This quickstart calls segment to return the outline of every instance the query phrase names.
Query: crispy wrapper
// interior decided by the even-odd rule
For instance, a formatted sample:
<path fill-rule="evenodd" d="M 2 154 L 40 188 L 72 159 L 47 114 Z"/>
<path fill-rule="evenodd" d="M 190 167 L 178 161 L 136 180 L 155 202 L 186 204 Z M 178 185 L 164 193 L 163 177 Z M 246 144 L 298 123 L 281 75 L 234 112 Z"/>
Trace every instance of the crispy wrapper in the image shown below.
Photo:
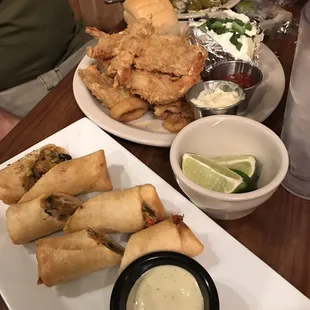
<path fill-rule="evenodd" d="M 169 104 L 163 105 L 159 105 L 155 106 L 154 111 L 155 116 L 163 121 L 163 127 L 171 132 L 178 132 L 195 119 L 194 118 L 193 113 L 189 104 L 183 99 Z"/>
<path fill-rule="evenodd" d="M 70 161 L 64 162 L 56 166 L 47 173 L 22 197 L 19 203 L 30 201 L 43 194 L 51 194 L 55 192 L 59 192 L 71 195 L 77 195 L 91 192 L 102 191 L 108 191 L 112 190 L 112 186 L 108 170 L 104 152 L 102 149 L 93 153 Z"/>
<path fill-rule="evenodd" d="M 163 105 L 155 105 L 154 108 L 154 115 L 160 119 L 165 119 L 166 117 L 167 116 L 171 114 L 181 113 L 183 101 L 182 100 L 178 100 L 178 101 Z M 168 111 L 168 115 L 167 113 Z"/>
<path fill-rule="evenodd" d="M 166 212 L 157 194 L 155 187 L 147 183 L 146 185 L 138 186 L 132 188 L 104 193 L 93 198 L 84 203 L 68 220 L 64 229 L 65 233 L 69 233 L 90 227 L 94 228 L 106 233 L 132 233 L 141 230 L 147 226 L 163 220 L 167 218 Z M 157 221 L 152 221 L 155 215 Z"/>
<path fill-rule="evenodd" d="M 128 122 L 139 118 L 148 111 L 149 105 L 147 102 L 135 96 L 127 89 L 113 86 L 113 79 L 108 76 L 108 68 L 111 63 L 110 59 L 109 61 L 101 61 L 98 67 L 101 69 L 99 70 L 96 65 L 92 65 L 84 69 L 80 69 L 78 73 L 83 82 L 96 98 L 102 102 L 104 106 L 110 109 L 110 116 L 115 119 L 121 122 Z"/>
<path fill-rule="evenodd" d="M 133 98 L 127 100 L 112 107 L 110 111 L 110 116 L 115 119 L 121 122 L 126 122 L 134 120 L 139 118 L 145 114 L 148 110 L 149 108 L 149 104 L 145 101 L 141 100 L 137 100 L 137 98 Z"/>
<path fill-rule="evenodd" d="M 107 267 L 111 267 L 119 264 L 121 260 L 124 249 L 112 239 L 108 235 L 104 235 L 92 229 L 87 229 L 67 235 L 41 239 L 36 242 L 36 254 L 38 265 L 38 284 L 45 284 L 48 288 L 70 280 L 87 275 L 91 273 Z"/>
<path fill-rule="evenodd" d="M 56 165 L 64 160 L 71 159 L 66 150 L 58 146 L 50 144 L 33 151 L 12 164 L 1 170 L 0 171 L 0 199 L 6 204 L 12 204 L 18 202 L 21 197 L 47 172 Z"/>
<path fill-rule="evenodd" d="M 14 244 L 25 244 L 34 240 L 40 238 L 64 228 L 67 218 L 76 211 L 76 209 L 82 205 L 82 201 L 74 197 L 65 194 L 57 193 L 56 194 L 48 195 L 44 194 L 33 200 L 25 203 L 11 205 L 6 211 L 6 220 L 8 233 L 11 239 Z"/>
<path fill-rule="evenodd" d="M 204 247 L 186 224 L 182 220 L 178 221 L 174 221 L 173 219 L 168 219 L 132 235 L 129 240 L 120 266 L 120 272 L 124 270 L 129 264 L 138 258 L 149 253 L 159 251 L 172 251 L 181 253 L 193 257 L 198 255 L 202 252 Z"/>
<path fill-rule="evenodd" d="M 163 122 L 163 127 L 169 131 L 172 132 L 178 132 L 181 130 L 187 125 L 193 121 L 193 118 L 184 116 L 180 113 L 176 114 L 172 114 L 167 116 Z"/>

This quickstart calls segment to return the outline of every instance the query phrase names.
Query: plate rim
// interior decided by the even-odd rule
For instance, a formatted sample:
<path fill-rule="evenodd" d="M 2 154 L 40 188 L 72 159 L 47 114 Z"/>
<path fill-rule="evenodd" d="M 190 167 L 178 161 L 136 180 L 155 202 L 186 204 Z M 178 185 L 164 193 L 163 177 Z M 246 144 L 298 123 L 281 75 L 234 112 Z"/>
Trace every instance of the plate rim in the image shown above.
<path fill-rule="evenodd" d="M 261 49 L 264 49 L 269 52 L 267 53 L 272 53 L 277 61 L 278 63 L 281 76 L 279 76 L 279 81 L 280 79 L 282 80 L 281 87 L 279 90 L 279 94 L 281 94 L 277 103 L 278 104 L 274 104 L 269 111 L 269 113 L 261 117 L 253 118 L 248 116 L 251 116 L 251 113 L 244 116 L 259 122 L 262 123 L 272 114 L 279 105 L 280 104 L 284 94 L 286 82 L 286 78 L 285 74 L 284 69 L 281 62 L 274 52 L 265 44 L 263 43 L 261 43 Z"/>

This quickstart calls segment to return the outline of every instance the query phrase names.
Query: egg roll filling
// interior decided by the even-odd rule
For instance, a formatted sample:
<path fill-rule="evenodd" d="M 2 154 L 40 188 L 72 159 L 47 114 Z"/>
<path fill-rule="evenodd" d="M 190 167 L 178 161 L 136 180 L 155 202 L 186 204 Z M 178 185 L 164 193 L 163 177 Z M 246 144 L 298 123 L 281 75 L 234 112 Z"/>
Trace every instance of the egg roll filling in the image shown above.
<path fill-rule="evenodd" d="M 99 244 L 101 244 L 112 251 L 117 253 L 123 255 L 125 249 L 109 236 L 108 235 L 104 235 L 97 231 L 91 228 L 88 228 L 87 231 L 88 235 L 93 239 Z"/>
<path fill-rule="evenodd" d="M 72 158 L 70 155 L 62 153 L 58 153 L 56 148 L 47 148 L 41 151 L 39 156 L 30 170 L 27 174 L 24 180 L 23 186 L 27 192 L 28 191 L 29 191 L 38 180 L 46 173 L 52 168 L 56 165 L 62 162 L 67 160 L 71 160 Z"/>
<path fill-rule="evenodd" d="M 156 216 L 154 211 L 149 207 L 147 203 L 143 202 L 142 209 L 143 216 L 145 221 L 145 228 L 149 227 L 159 222 Z"/>
<path fill-rule="evenodd" d="M 176 214 L 172 215 L 172 220 L 175 225 L 178 225 L 183 222 L 184 215 L 181 215 Z"/>
<path fill-rule="evenodd" d="M 77 203 L 65 198 L 65 197 L 54 195 L 52 195 L 48 197 L 43 201 L 44 209 L 45 213 L 46 213 L 51 216 L 60 221 L 67 221 L 67 220 L 80 206 L 81 205 Z"/>

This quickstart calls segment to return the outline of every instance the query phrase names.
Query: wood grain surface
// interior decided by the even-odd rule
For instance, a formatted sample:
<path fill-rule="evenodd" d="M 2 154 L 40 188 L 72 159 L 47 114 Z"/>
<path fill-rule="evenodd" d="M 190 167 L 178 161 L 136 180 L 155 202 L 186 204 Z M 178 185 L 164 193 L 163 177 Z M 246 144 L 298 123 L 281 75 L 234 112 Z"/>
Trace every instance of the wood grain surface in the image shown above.
<path fill-rule="evenodd" d="M 250 215 L 242 219 L 233 221 L 218 221 L 219 225 L 243 244 L 304 294 L 310 298 L 310 201 L 300 199 L 292 195 L 280 187 L 272 198 Z M 13 129 L 11 133 L 0 142 L 0 163 L 1 163 L 54 133 L 69 125 L 84 116 L 75 101 L 72 90 L 73 71 L 67 76 Z M 180 191 L 175 181 L 169 162 L 169 149 L 140 145 L 114 137 L 117 141 L 148 166 L 156 173 L 175 188 Z M 278 56 L 284 68 L 286 79 L 286 92 L 294 55 L 296 36 L 296 32 L 292 34 L 287 34 L 276 39 L 266 39 L 266 43 Z M 286 93 L 276 111 L 264 123 L 278 134 L 281 130 L 285 105 Z M 302 5 L 306 1 L 301 1 L 289 8 L 295 15 L 298 19 Z M 0 310 L 7 310 L 6 306 L 0 297 Z"/>

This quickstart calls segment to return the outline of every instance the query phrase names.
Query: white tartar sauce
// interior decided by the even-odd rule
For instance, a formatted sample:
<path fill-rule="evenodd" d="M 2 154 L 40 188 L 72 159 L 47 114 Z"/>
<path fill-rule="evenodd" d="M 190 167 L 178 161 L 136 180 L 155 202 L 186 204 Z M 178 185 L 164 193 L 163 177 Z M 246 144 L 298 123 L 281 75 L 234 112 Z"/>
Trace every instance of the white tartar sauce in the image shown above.
<path fill-rule="evenodd" d="M 151 269 L 142 276 L 137 281 L 131 290 L 127 301 L 126 310 L 171 310 L 175 309 L 180 310 L 204 310 L 204 300 L 197 282 L 194 276 L 183 268 L 171 265 L 163 265 Z"/>
<path fill-rule="evenodd" d="M 230 91 L 226 92 L 220 89 L 221 88 L 217 88 L 213 91 L 207 90 L 202 91 L 199 95 L 197 99 L 191 99 L 192 102 L 198 106 L 202 107 L 215 108 L 221 108 L 225 107 L 230 106 L 236 103 L 241 99 L 239 94 L 235 91 Z"/>

